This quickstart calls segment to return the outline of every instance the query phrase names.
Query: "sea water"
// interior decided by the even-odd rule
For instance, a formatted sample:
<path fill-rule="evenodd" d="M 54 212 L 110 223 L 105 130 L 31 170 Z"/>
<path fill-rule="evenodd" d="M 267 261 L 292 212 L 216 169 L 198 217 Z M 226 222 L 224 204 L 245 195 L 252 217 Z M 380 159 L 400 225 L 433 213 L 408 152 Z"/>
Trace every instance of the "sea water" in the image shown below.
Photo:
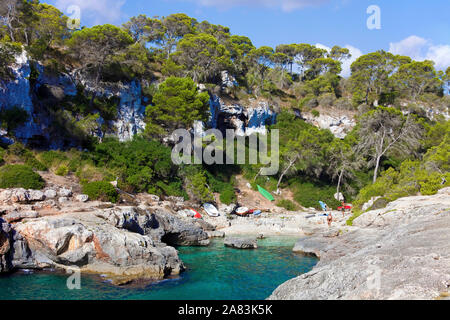
<path fill-rule="evenodd" d="M 188 269 L 180 277 L 165 280 L 140 287 L 132 286 L 116 287 L 98 277 L 82 275 L 81 280 L 81 289 L 68 290 L 66 283 L 69 275 L 58 273 L 24 272 L 0 276 L 0 300 L 5 299 L 92 299 L 101 300 L 118 299 L 175 300 L 179 299 L 188 300 L 204 299 L 209 300 L 219 299 L 244 300 L 261 300 L 266 298 L 282 283 L 292 278 L 309 271 L 317 263 L 317 259 L 292 253 L 292 249 L 296 239 L 283 237 L 258 240 L 258 249 L 252 250 L 241 250 L 224 247 L 223 240 L 215 240 L 207 247 L 178 247 L 179 254 Z"/>

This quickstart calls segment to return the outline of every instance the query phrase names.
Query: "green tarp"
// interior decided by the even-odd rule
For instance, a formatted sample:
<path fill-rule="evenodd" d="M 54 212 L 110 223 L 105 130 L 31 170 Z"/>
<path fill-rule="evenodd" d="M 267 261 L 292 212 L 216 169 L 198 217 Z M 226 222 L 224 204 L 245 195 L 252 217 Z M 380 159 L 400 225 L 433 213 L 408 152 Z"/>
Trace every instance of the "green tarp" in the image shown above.
<path fill-rule="evenodd" d="M 260 186 L 258 185 L 257 184 L 258 191 L 266 198 L 271 201 L 274 201 L 275 200 L 271 193 L 266 190 Z"/>

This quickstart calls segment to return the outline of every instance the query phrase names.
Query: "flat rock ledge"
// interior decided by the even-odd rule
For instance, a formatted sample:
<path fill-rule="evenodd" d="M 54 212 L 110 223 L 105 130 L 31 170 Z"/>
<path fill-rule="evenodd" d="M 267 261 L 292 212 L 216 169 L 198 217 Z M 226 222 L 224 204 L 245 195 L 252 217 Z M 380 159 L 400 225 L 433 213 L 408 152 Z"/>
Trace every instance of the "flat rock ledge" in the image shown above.
<path fill-rule="evenodd" d="M 316 233 L 309 237 L 300 238 L 294 248 L 295 252 L 317 256 L 321 259 L 312 271 L 290 280 L 279 286 L 268 299 L 274 300 L 379 299 L 383 300 L 392 299 L 438 299 L 450 295 L 450 189 L 446 188 L 433 196 L 418 196 L 399 199 L 389 204 L 386 208 L 370 211 L 355 219 L 353 227 L 335 237 L 322 233 Z"/>
<path fill-rule="evenodd" d="M 233 237 L 229 237 L 224 239 L 224 245 L 227 247 L 239 249 L 257 249 L 257 241 L 256 239 L 238 238 Z"/>

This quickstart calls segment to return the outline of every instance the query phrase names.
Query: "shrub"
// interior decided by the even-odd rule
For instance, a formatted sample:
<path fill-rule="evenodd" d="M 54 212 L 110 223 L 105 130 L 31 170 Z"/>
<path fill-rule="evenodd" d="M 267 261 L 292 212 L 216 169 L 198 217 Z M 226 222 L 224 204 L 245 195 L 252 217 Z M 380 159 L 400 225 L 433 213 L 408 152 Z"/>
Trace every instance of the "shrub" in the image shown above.
<path fill-rule="evenodd" d="M 90 199 L 94 199 L 96 200 L 112 202 L 114 203 L 118 201 L 119 195 L 116 189 L 110 183 L 103 181 L 94 181 L 96 182 L 87 183 L 83 184 L 82 189 L 83 193 L 88 195 Z"/>
<path fill-rule="evenodd" d="M 334 102 L 335 104 L 336 99 L 335 95 L 331 93 L 326 93 L 322 95 L 321 95 L 318 100 L 319 100 L 319 104 L 324 107 L 328 107 L 333 106 Z"/>
<path fill-rule="evenodd" d="M 221 192 L 220 197 L 220 201 L 224 204 L 229 205 L 237 200 L 236 195 L 233 188 L 231 186 L 226 188 Z"/>
<path fill-rule="evenodd" d="M 59 166 L 55 173 L 57 175 L 62 176 L 66 176 L 69 172 L 69 170 L 67 166 L 66 165 L 63 165 Z"/>
<path fill-rule="evenodd" d="M 38 190 L 43 188 L 45 185 L 45 183 L 41 176 L 33 171 L 32 168 L 26 165 L 6 165 L 0 168 L 0 188 L 17 188 L 34 189 Z"/>
<path fill-rule="evenodd" d="M 321 210 L 319 200 L 324 202 L 331 208 L 336 208 L 342 204 L 334 198 L 334 194 L 336 190 L 333 186 L 321 185 L 317 183 L 307 182 L 298 182 L 293 184 L 294 194 L 294 200 L 306 208 L 311 207 Z"/>
<path fill-rule="evenodd" d="M 298 206 L 293 202 L 292 201 L 287 199 L 283 199 L 283 200 L 278 201 L 276 205 L 279 207 L 281 207 L 289 211 L 294 211 L 298 210 Z"/>
<path fill-rule="evenodd" d="M 320 112 L 317 110 L 313 110 L 312 109 L 311 114 L 316 118 L 320 116 Z"/>
<path fill-rule="evenodd" d="M 22 108 L 20 107 L 14 106 L 14 107 L 6 109 L 2 109 L 0 112 L 0 123 L 1 121 L 3 127 L 7 130 L 10 135 L 12 131 L 13 131 L 18 127 L 23 124 L 28 120 L 29 116 L 28 112 Z"/>
<path fill-rule="evenodd" d="M 59 164 L 63 161 L 67 160 L 67 156 L 63 153 L 59 151 L 55 151 L 51 150 L 52 151 L 47 151 L 40 154 L 39 156 L 40 160 L 44 165 L 48 167 L 53 167 L 51 166 Z"/>

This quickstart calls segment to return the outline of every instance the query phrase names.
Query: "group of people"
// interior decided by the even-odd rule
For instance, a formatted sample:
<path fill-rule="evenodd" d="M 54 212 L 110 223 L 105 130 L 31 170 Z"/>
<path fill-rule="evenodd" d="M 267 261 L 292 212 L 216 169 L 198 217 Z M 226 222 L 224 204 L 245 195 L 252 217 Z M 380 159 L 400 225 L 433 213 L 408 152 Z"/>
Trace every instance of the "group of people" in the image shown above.
<path fill-rule="evenodd" d="M 331 222 L 332 224 L 333 220 L 332 212 L 328 212 L 327 215 L 327 221 L 330 228 L 331 226 Z M 320 204 L 323 210 L 323 211 L 327 212 L 329 209 L 329 208 L 325 202 L 319 201 Z M 342 205 L 343 206 L 338 208 L 341 209 L 344 218 L 345 215 L 345 211 L 347 206 L 348 207 L 350 206 L 346 205 L 344 201 L 341 201 Z"/>

